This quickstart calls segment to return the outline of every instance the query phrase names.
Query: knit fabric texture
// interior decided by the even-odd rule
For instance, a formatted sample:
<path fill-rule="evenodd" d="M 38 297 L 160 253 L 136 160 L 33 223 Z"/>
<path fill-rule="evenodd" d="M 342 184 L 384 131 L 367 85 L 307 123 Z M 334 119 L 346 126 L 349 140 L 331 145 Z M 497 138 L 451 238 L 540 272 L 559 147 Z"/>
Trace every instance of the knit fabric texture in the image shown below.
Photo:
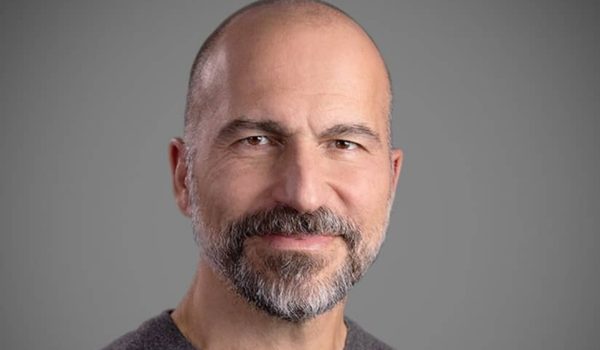
<path fill-rule="evenodd" d="M 170 315 L 173 310 L 166 310 L 157 316 L 146 321 L 137 329 L 122 336 L 106 347 L 102 350 L 201 350 L 194 347 L 183 335 L 179 330 Z M 349 318 L 345 317 L 344 320 L 347 327 L 347 336 L 344 350 L 395 350 L 374 337 Z"/>

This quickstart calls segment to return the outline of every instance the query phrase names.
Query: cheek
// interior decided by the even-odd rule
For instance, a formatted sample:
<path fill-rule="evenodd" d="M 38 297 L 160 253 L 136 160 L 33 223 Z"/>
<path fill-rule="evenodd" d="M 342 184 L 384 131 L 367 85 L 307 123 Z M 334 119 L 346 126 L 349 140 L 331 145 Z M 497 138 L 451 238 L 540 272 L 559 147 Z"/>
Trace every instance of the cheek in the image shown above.
<path fill-rule="evenodd" d="M 353 220 L 361 226 L 365 235 L 365 240 L 375 240 L 381 235 L 387 219 L 388 206 L 391 184 L 391 180 L 389 166 L 387 162 L 383 162 L 376 164 L 374 163 L 367 165 L 344 170 L 344 176 L 338 177 L 335 185 L 339 197 L 347 211 L 347 215 Z M 375 171 L 372 169 L 380 169 Z"/>
<path fill-rule="evenodd" d="M 222 160 L 217 162 L 213 162 L 214 166 L 210 167 L 197 181 L 199 200 L 205 222 L 210 225 L 220 225 L 225 221 L 236 219 L 243 215 L 254 211 L 261 207 L 261 195 L 268 186 L 268 178 L 264 171 L 264 165 L 253 162 L 237 162 L 233 160 Z"/>

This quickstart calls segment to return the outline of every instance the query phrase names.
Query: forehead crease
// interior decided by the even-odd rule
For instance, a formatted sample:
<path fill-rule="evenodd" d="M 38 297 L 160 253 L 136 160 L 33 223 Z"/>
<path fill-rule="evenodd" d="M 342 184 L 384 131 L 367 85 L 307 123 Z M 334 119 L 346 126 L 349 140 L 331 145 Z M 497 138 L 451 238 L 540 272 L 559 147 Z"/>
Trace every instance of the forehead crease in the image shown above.
<path fill-rule="evenodd" d="M 247 130 L 263 131 L 271 134 L 275 134 L 284 137 L 289 137 L 292 133 L 292 129 L 282 123 L 269 119 L 256 121 L 242 116 L 231 121 L 224 125 L 217 134 L 217 139 L 222 139 L 230 137 L 240 132 Z"/>
<path fill-rule="evenodd" d="M 312 21 L 322 17 L 317 28 L 305 26 L 311 22 L 302 16 L 305 12 L 269 6 L 265 8 L 254 9 L 233 20 L 213 48 L 205 67 L 208 71 L 206 77 L 217 77 L 213 79 L 200 79 L 200 81 L 211 82 L 201 87 L 206 93 L 198 100 L 203 100 L 202 104 L 218 104 L 217 100 L 225 99 L 236 104 L 241 99 L 252 99 L 261 95 L 261 90 L 275 87 L 281 88 L 280 93 L 285 94 L 287 89 L 301 83 L 311 85 L 310 74 L 299 75 L 304 80 L 291 79 L 300 64 L 317 67 L 327 72 L 326 67 L 337 68 L 330 56 L 340 52 L 334 49 L 332 53 L 319 52 L 318 48 L 328 48 L 323 30 L 330 32 L 343 27 L 345 35 L 352 34 L 337 42 L 333 40 L 328 42 L 344 46 L 346 59 L 355 59 L 353 73 L 345 76 L 341 69 L 339 73 L 329 75 L 329 84 L 341 87 L 348 85 L 344 81 L 355 79 L 363 81 L 363 85 L 357 85 L 358 89 L 370 90 L 369 103 L 375 103 L 370 106 L 384 112 L 386 119 L 389 114 L 389 82 L 385 65 L 375 45 L 364 31 L 352 20 L 339 15 L 326 17 L 313 14 Z M 319 35 L 313 44 L 314 58 L 288 56 L 297 60 L 283 59 L 292 51 L 287 49 L 295 43 L 289 37 L 281 33 L 298 33 L 301 26 Z M 358 42 L 362 50 L 350 50 Z M 324 55 L 323 58 L 330 58 L 327 65 L 318 55 Z M 349 54 L 360 51 L 359 55 Z M 247 84 L 252 84 L 252 89 L 248 88 Z M 342 22 L 350 25 L 341 26 Z"/>

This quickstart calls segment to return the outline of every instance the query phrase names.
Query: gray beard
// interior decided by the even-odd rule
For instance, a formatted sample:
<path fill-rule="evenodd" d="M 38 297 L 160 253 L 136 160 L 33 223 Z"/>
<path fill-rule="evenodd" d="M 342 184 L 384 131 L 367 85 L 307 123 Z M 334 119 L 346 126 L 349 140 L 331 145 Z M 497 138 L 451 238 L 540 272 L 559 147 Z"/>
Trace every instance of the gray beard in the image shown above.
<path fill-rule="evenodd" d="M 338 217 L 328 208 L 321 208 L 312 213 L 301 214 L 288 207 L 277 207 L 271 210 L 247 216 L 229 224 L 216 234 L 202 234 L 199 230 L 201 225 L 194 219 L 194 230 L 203 255 L 228 286 L 250 304 L 272 316 L 294 323 L 299 323 L 317 316 L 331 309 L 344 299 L 351 288 L 362 276 L 368 267 L 375 259 L 378 251 L 359 250 L 362 235 L 359 229 L 348 220 Z M 255 236 L 261 236 L 272 233 L 285 235 L 304 234 L 338 234 L 347 242 L 348 254 L 343 264 L 329 276 L 315 277 L 331 262 L 328 258 L 320 255 L 295 251 L 273 252 L 250 259 L 244 246 L 246 239 Z M 199 218 L 200 213 L 196 213 L 195 218 Z"/>
<path fill-rule="evenodd" d="M 331 309 L 341 301 L 356 281 L 353 277 L 353 272 L 349 264 L 345 264 L 332 275 L 322 279 L 315 279 L 315 274 L 325 267 L 326 261 L 321 258 L 298 252 L 289 252 L 264 257 L 262 263 L 266 265 L 267 272 L 256 267 L 243 255 L 231 272 L 233 277 L 232 282 L 235 291 L 251 304 L 273 316 L 296 323 L 313 318 Z"/>

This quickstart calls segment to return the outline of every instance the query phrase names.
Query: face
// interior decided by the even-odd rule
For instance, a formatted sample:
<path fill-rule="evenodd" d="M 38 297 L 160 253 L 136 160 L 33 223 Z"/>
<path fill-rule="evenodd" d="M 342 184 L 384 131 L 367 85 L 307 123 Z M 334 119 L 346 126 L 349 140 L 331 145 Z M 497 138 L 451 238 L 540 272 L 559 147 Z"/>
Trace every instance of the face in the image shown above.
<path fill-rule="evenodd" d="M 179 207 L 193 218 L 195 235 L 201 247 L 203 263 L 208 263 L 219 276 L 249 302 L 272 315 L 294 322 L 305 320 L 327 311 L 344 299 L 348 290 L 362 275 L 375 258 L 384 237 L 391 204 L 400 167 L 401 152 L 389 150 L 387 120 L 388 88 L 385 70 L 376 50 L 364 33 L 351 26 L 313 29 L 299 26 L 255 31 L 254 35 L 230 32 L 216 50 L 207 79 L 214 87 L 211 93 L 214 103 L 186 142 L 193 151 L 187 169 L 188 203 L 181 199 Z"/>

